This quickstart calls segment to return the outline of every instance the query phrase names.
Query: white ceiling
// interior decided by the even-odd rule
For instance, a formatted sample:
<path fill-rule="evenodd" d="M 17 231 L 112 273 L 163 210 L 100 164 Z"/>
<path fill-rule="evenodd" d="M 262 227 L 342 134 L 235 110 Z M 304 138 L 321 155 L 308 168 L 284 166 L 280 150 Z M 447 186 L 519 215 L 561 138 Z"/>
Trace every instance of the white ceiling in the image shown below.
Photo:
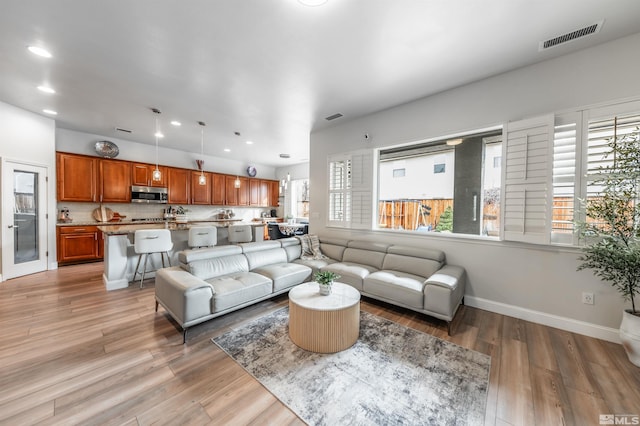
<path fill-rule="evenodd" d="M 309 135 L 312 131 L 523 66 L 565 54 L 640 31 L 640 0 L 330 0 L 322 7 L 307 7 L 294 0 L 2 0 L 0 11 L 0 100 L 39 114 L 46 107 L 57 111 L 57 127 L 153 144 L 154 115 L 149 108 L 160 108 L 164 137 L 160 145 L 200 153 L 200 121 L 206 122 L 205 154 L 278 167 L 308 161 Z M 601 32 L 540 52 L 538 42 L 605 20 Z M 28 45 L 40 45 L 52 51 L 52 59 L 37 58 L 25 49 Z M 48 84 L 58 92 L 50 96 L 35 89 L 40 84 Z M 328 123 L 324 117 L 341 112 L 344 117 Z M 179 129 L 167 124 L 175 118 L 183 123 Z M 133 131 L 130 135 L 115 131 L 116 126 Z M 287 161 L 279 158 L 280 152 L 292 155 Z"/>

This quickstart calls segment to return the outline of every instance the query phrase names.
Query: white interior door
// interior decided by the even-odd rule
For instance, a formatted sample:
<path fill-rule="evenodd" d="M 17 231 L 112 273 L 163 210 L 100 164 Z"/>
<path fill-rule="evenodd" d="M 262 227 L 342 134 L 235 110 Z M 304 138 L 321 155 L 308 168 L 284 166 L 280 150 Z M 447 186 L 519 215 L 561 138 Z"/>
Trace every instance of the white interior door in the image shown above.
<path fill-rule="evenodd" d="M 47 167 L 24 164 L 3 159 L 2 164 L 2 275 L 4 280 L 46 270 L 47 262 Z"/>

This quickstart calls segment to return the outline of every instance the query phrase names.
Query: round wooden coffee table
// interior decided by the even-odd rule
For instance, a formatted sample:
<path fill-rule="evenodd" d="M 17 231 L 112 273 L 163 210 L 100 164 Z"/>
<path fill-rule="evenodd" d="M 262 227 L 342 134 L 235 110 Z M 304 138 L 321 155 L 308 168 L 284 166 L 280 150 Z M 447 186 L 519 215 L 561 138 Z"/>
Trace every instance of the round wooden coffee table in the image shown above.
<path fill-rule="evenodd" d="M 354 288 L 346 284 L 335 282 L 332 287 L 332 293 L 326 296 L 320 295 L 318 284 L 314 282 L 309 282 L 297 286 L 289 291 L 289 334 L 292 341 L 301 348 L 309 351 L 321 353 L 332 353 L 341 351 L 350 347 L 357 341 L 359 334 L 360 304 L 360 293 Z"/>

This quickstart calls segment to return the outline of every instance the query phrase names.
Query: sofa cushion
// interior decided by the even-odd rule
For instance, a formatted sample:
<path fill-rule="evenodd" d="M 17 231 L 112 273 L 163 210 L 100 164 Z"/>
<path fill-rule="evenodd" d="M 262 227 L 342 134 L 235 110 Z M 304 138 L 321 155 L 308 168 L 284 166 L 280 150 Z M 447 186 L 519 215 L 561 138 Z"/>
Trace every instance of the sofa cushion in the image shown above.
<path fill-rule="evenodd" d="M 372 273 L 364 278 L 363 289 L 365 293 L 377 296 L 391 301 L 395 301 L 410 307 L 422 310 L 424 301 L 424 295 L 423 291 L 425 279 L 423 277 L 399 271 L 382 270 Z"/>
<path fill-rule="evenodd" d="M 244 255 L 248 261 L 249 265 L 249 270 L 253 271 L 255 269 L 263 266 L 281 263 L 287 263 L 287 256 L 286 251 L 281 247 L 258 251 L 245 252 Z M 274 241 L 272 242 L 276 243 L 278 242 Z"/>
<path fill-rule="evenodd" d="M 205 280 L 216 277 L 230 274 L 249 271 L 249 265 L 245 256 L 241 254 L 235 254 L 222 257 L 212 257 L 191 262 L 183 268 L 198 278 Z"/>
<path fill-rule="evenodd" d="M 331 271 L 340 275 L 339 282 L 351 285 L 361 292 L 363 289 L 363 281 L 366 276 L 373 272 L 377 271 L 377 269 L 368 265 L 357 264 L 350 262 L 340 262 L 336 263 L 333 263 L 321 268 L 322 271 Z"/>
<path fill-rule="evenodd" d="M 320 237 L 320 248 L 323 254 L 328 257 L 341 262 L 343 254 L 349 241 L 350 240 L 333 238 Z"/>
<path fill-rule="evenodd" d="M 243 253 L 247 253 L 268 250 L 268 249 L 281 248 L 282 246 L 280 242 L 276 240 L 269 240 L 265 241 L 262 241 L 246 243 L 239 244 L 239 247 L 241 247 Z"/>
<path fill-rule="evenodd" d="M 191 262 L 198 260 L 206 259 L 214 257 L 220 257 L 242 253 L 241 247 L 233 245 L 228 245 L 224 246 L 219 246 L 208 248 L 186 250 L 178 252 L 178 259 L 181 264 L 185 265 Z"/>
<path fill-rule="evenodd" d="M 252 271 L 270 278 L 273 282 L 273 292 L 277 292 L 279 291 L 301 283 L 310 279 L 312 271 L 309 267 L 300 264 L 292 263 L 280 263 L 278 264 L 266 265 L 255 269 Z"/>
<path fill-rule="evenodd" d="M 339 261 L 329 258 L 325 259 L 297 259 L 293 260 L 293 263 L 297 263 L 312 268 L 312 275 L 328 265 L 333 263 L 337 263 Z"/>
<path fill-rule="evenodd" d="M 270 279 L 262 275 L 251 272 L 240 272 L 228 275 L 213 278 L 205 280 L 212 285 L 215 291 L 212 301 L 211 311 L 214 313 L 226 310 L 272 293 L 272 283 Z"/>
<path fill-rule="evenodd" d="M 438 261 L 425 258 L 415 257 L 390 253 L 386 255 L 381 270 L 400 271 L 422 277 L 423 280 L 429 277 L 441 268 L 442 264 Z"/>

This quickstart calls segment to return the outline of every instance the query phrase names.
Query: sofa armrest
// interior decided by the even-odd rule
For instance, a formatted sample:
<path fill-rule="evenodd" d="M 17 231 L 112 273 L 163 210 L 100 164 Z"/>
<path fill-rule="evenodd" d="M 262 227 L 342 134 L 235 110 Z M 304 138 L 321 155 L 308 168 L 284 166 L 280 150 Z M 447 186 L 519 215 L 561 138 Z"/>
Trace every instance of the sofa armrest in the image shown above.
<path fill-rule="evenodd" d="M 156 274 L 155 291 L 156 299 L 172 316 L 181 326 L 201 317 L 211 314 L 212 299 L 215 291 L 212 285 L 201 279 L 178 267 L 159 269 Z"/>
<path fill-rule="evenodd" d="M 425 281 L 425 288 L 430 285 L 440 286 L 449 289 L 453 291 L 460 285 L 464 286 L 464 279 L 465 271 L 463 267 L 452 265 L 445 265 Z"/>

